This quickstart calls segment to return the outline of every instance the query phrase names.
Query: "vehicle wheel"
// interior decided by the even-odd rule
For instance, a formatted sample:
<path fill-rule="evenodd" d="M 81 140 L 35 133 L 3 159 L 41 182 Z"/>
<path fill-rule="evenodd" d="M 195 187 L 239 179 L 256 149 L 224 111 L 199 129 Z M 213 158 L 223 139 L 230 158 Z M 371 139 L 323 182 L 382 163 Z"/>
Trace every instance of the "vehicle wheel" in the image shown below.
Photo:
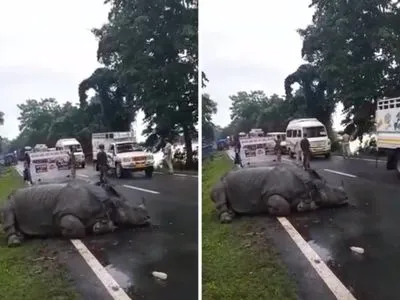
<path fill-rule="evenodd" d="M 329 159 L 331 157 L 331 153 L 330 152 L 324 155 L 325 157 L 325 159 Z"/>
<path fill-rule="evenodd" d="M 145 169 L 145 174 L 147 178 L 152 178 L 153 173 L 153 169 L 152 167 L 150 168 Z"/>
<path fill-rule="evenodd" d="M 120 164 L 116 164 L 115 171 L 116 178 L 121 179 L 123 176 L 123 169 L 121 165 Z"/>

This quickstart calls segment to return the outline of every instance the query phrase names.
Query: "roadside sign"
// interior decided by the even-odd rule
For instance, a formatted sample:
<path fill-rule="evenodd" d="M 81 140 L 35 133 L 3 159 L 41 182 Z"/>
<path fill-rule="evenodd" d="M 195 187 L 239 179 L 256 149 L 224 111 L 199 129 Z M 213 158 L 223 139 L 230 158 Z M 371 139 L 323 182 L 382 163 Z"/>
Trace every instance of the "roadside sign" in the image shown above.
<path fill-rule="evenodd" d="M 34 152 L 30 153 L 31 162 L 31 166 L 30 170 L 33 182 L 42 181 L 48 181 L 56 179 L 64 179 L 71 174 L 69 163 L 69 156 L 68 151 L 63 150 L 59 151 Z"/>

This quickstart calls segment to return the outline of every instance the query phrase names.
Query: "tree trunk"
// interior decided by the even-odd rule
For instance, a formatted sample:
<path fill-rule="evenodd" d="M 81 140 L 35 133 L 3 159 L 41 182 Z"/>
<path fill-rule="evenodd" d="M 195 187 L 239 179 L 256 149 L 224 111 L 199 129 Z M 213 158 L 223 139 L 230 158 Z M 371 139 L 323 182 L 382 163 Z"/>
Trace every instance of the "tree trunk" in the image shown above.
<path fill-rule="evenodd" d="M 188 169 L 192 169 L 193 167 L 193 159 L 192 142 L 190 132 L 186 124 L 183 127 L 183 132 L 186 150 L 186 168 Z"/>

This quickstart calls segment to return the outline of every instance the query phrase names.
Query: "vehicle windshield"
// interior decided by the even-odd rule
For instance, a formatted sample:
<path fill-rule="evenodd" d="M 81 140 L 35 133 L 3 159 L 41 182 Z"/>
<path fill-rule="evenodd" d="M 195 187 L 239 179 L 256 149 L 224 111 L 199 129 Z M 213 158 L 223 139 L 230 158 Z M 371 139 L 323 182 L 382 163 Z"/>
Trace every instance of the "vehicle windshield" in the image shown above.
<path fill-rule="evenodd" d="M 268 135 L 266 136 L 274 139 L 278 139 L 277 138 L 279 135 L 281 139 L 281 141 L 285 141 L 286 139 L 286 135 L 284 134 L 281 134 L 277 135 Z"/>
<path fill-rule="evenodd" d="M 325 128 L 322 126 L 314 126 L 316 127 L 311 127 L 303 128 L 303 132 L 307 134 L 307 138 L 319 137 L 323 137 L 327 136 L 327 134 Z"/>
<path fill-rule="evenodd" d="M 124 153 L 133 152 L 144 151 L 143 147 L 140 146 L 136 144 L 132 143 L 125 143 L 123 144 L 117 144 L 116 147 L 117 153 Z"/>
<path fill-rule="evenodd" d="M 72 147 L 70 146 L 75 147 L 77 153 L 78 152 L 82 152 L 82 148 L 80 144 L 75 145 L 67 146 L 66 147 L 65 145 L 64 150 L 68 150 L 66 151 L 70 150 L 70 147 Z"/>

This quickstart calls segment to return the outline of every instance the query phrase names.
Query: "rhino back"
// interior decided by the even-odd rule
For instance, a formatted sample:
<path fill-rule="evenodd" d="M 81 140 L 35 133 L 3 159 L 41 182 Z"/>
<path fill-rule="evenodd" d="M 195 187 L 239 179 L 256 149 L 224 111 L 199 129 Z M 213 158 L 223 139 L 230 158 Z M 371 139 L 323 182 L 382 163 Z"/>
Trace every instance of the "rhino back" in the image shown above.
<path fill-rule="evenodd" d="M 61 189 L 67 185 L 65 184 L 51 184 L 47 185 L 42 185 L 21 189 L 15 192 L 14 197 L 14 204 L 15 210 L 14 210 L 19 229 L 24 233 L 30 235 L 48 235 L 56 233 L 53 224 L 53 212 L 57 206 L 58 198 Z"/>
<path fill-rule="evenodd" d="M 287 199 L 291 206 L 295 206 L 307 193 L 303 180 L 296 175 L 296 173 L 286 168 L 282 165 L 270 165 L 272 166 L 263 167 L 242 169 L 227 175 L 225 179 L 227 197 L 231 207 L 236 213 L 262 213 L 267 212 L 267 208 L 263 200 L 274 194 L 278 194 Z"/>
<path fill-rule="evenodd" d="M 86 225 L 94 222 L 93 219 L 99 218 L 105 214 L 102 205 L 90 191 L 83 186 L 76 184 L 68 183 L 70 184 L 51 184 L 41 185 L 17 191 L 15 197 L 15 212 L 19 228 L 23 233 L 34 236 L 37 235 L 58 235 L 60 232 L 58 225 L 59 220 L 63 215 L 71 214 L 77 217 Z"/>

